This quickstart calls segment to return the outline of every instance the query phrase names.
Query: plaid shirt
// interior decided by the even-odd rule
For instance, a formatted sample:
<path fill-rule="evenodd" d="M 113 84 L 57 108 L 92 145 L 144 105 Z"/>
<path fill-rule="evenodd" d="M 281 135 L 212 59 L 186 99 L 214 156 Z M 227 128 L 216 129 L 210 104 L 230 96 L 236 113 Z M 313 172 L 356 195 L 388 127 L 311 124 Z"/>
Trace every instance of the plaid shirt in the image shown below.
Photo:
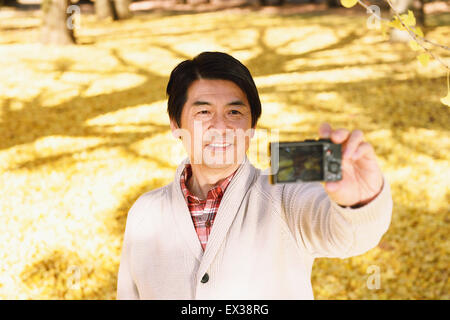
<path fill-rule="evenodd" d="M 194 226 L 202 247 L 205 250 L 209 235 L 217 212 L 224 192 L 225 192 L 226 188 L 233 177 L 236 171 L 234 172 L 220 183 L 208 191 L 207 198 L 203 200 L 200 199 L 191 193 L 187 188 L 186 183 L 192 175 L 192 169 L 191 164 L 185 164 L 185 168 L 181 175 L 180 184 L 189 209 Z"/>

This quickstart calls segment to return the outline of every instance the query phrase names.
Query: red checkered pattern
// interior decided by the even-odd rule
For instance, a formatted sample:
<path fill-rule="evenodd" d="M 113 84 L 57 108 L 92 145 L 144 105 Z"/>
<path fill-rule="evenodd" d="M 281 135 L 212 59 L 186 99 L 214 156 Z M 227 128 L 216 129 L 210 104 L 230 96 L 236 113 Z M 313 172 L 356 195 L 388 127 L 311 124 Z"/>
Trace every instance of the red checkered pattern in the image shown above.
<path fill-rule="evenodd" d="M 207 198 L 203 200 L 200 199 L 191 193 L 187 188 L 186 183 L 192 175 L 192 169 L 191 164 L 185 164 L 185 168 L 181 175 L 180 184 L 189 209 L 194 226 L 202 247 L 205 250 L 209 235 L 224 192 L 225 192 L 226 188 L 233 177 L 236 171 L 229 176 L 216 186 L 208 191 Z"/>

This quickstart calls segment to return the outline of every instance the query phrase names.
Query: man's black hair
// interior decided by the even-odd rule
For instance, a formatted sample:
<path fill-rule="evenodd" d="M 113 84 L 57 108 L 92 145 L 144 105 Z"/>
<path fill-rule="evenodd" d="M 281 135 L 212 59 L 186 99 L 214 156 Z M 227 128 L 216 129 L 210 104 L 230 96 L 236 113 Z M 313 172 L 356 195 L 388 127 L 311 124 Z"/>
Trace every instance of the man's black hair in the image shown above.
<path fill-rule="evenodd" d="M 245 93 L 251 109 L 252 128 L 255 128 L 257 122 L 261 114 L 261 104 L 256 86 L 252 77 L 248 69 L 239 61 L 226 53 L 218 52 L 203 52 L 190 60 L 186 60 L 180 63 L 172 70 L 166 90 L 168 97 L 168 113 L 170 119 L 175 121 L 181 129 L 181 119 L 182 109 L 187 100 L 187 92 L 192 82 L 199 79 L 222 80 L 228 80 L 233 82 Z"/>

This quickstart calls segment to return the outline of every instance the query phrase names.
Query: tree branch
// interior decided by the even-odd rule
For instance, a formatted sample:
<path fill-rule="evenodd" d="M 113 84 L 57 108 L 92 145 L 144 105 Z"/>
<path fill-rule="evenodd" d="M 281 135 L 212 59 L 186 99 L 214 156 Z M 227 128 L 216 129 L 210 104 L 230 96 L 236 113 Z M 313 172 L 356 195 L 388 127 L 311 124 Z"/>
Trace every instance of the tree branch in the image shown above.
<path fill-rule="evenodd" d="M 405 24 L 400 17 L 399 13 L 396 10 L 390 0 L 385 0 L 391 8 L 399 21 L 403 27 L 407 30 L 410 37 L 423 49 L 448 70 L 450 70 L 450 67 L 443 62 L 440 57 L 436 55 L 429 49 L 424 46 L 423 41 L 430 44 L 450 51 L 450 47 L 444 46 L 427 39 L 423 37 L 417 36 L 410 28 L 410 27 Z M 358 3 L 373 14 L 377 19 L 384 21 L 391 21 L 388 19 L 382 18 L 369 8 L 365 3 L 360 0 L 358 0 Z"/>

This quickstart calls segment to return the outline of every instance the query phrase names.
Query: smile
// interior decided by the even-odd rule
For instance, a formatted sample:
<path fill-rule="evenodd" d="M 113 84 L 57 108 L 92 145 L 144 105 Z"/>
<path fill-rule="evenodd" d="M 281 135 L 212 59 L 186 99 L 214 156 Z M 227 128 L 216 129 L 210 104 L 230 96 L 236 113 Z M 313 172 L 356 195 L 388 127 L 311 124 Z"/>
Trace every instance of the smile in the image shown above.
<path fill-rule="evenodd" d="M 214 147 L 227 147 L 231 145 L 230 143 L 221 144 L 215 143 L 214 144 L 210 144 L 207 146 Z"/>
<path fill-rule="evenodd" d="M 216 150 L 223 150 L 231 146 L 233 144 L 229 143 L 214 143 L 206 145 L 207 148 L 214 148 Z"/>

